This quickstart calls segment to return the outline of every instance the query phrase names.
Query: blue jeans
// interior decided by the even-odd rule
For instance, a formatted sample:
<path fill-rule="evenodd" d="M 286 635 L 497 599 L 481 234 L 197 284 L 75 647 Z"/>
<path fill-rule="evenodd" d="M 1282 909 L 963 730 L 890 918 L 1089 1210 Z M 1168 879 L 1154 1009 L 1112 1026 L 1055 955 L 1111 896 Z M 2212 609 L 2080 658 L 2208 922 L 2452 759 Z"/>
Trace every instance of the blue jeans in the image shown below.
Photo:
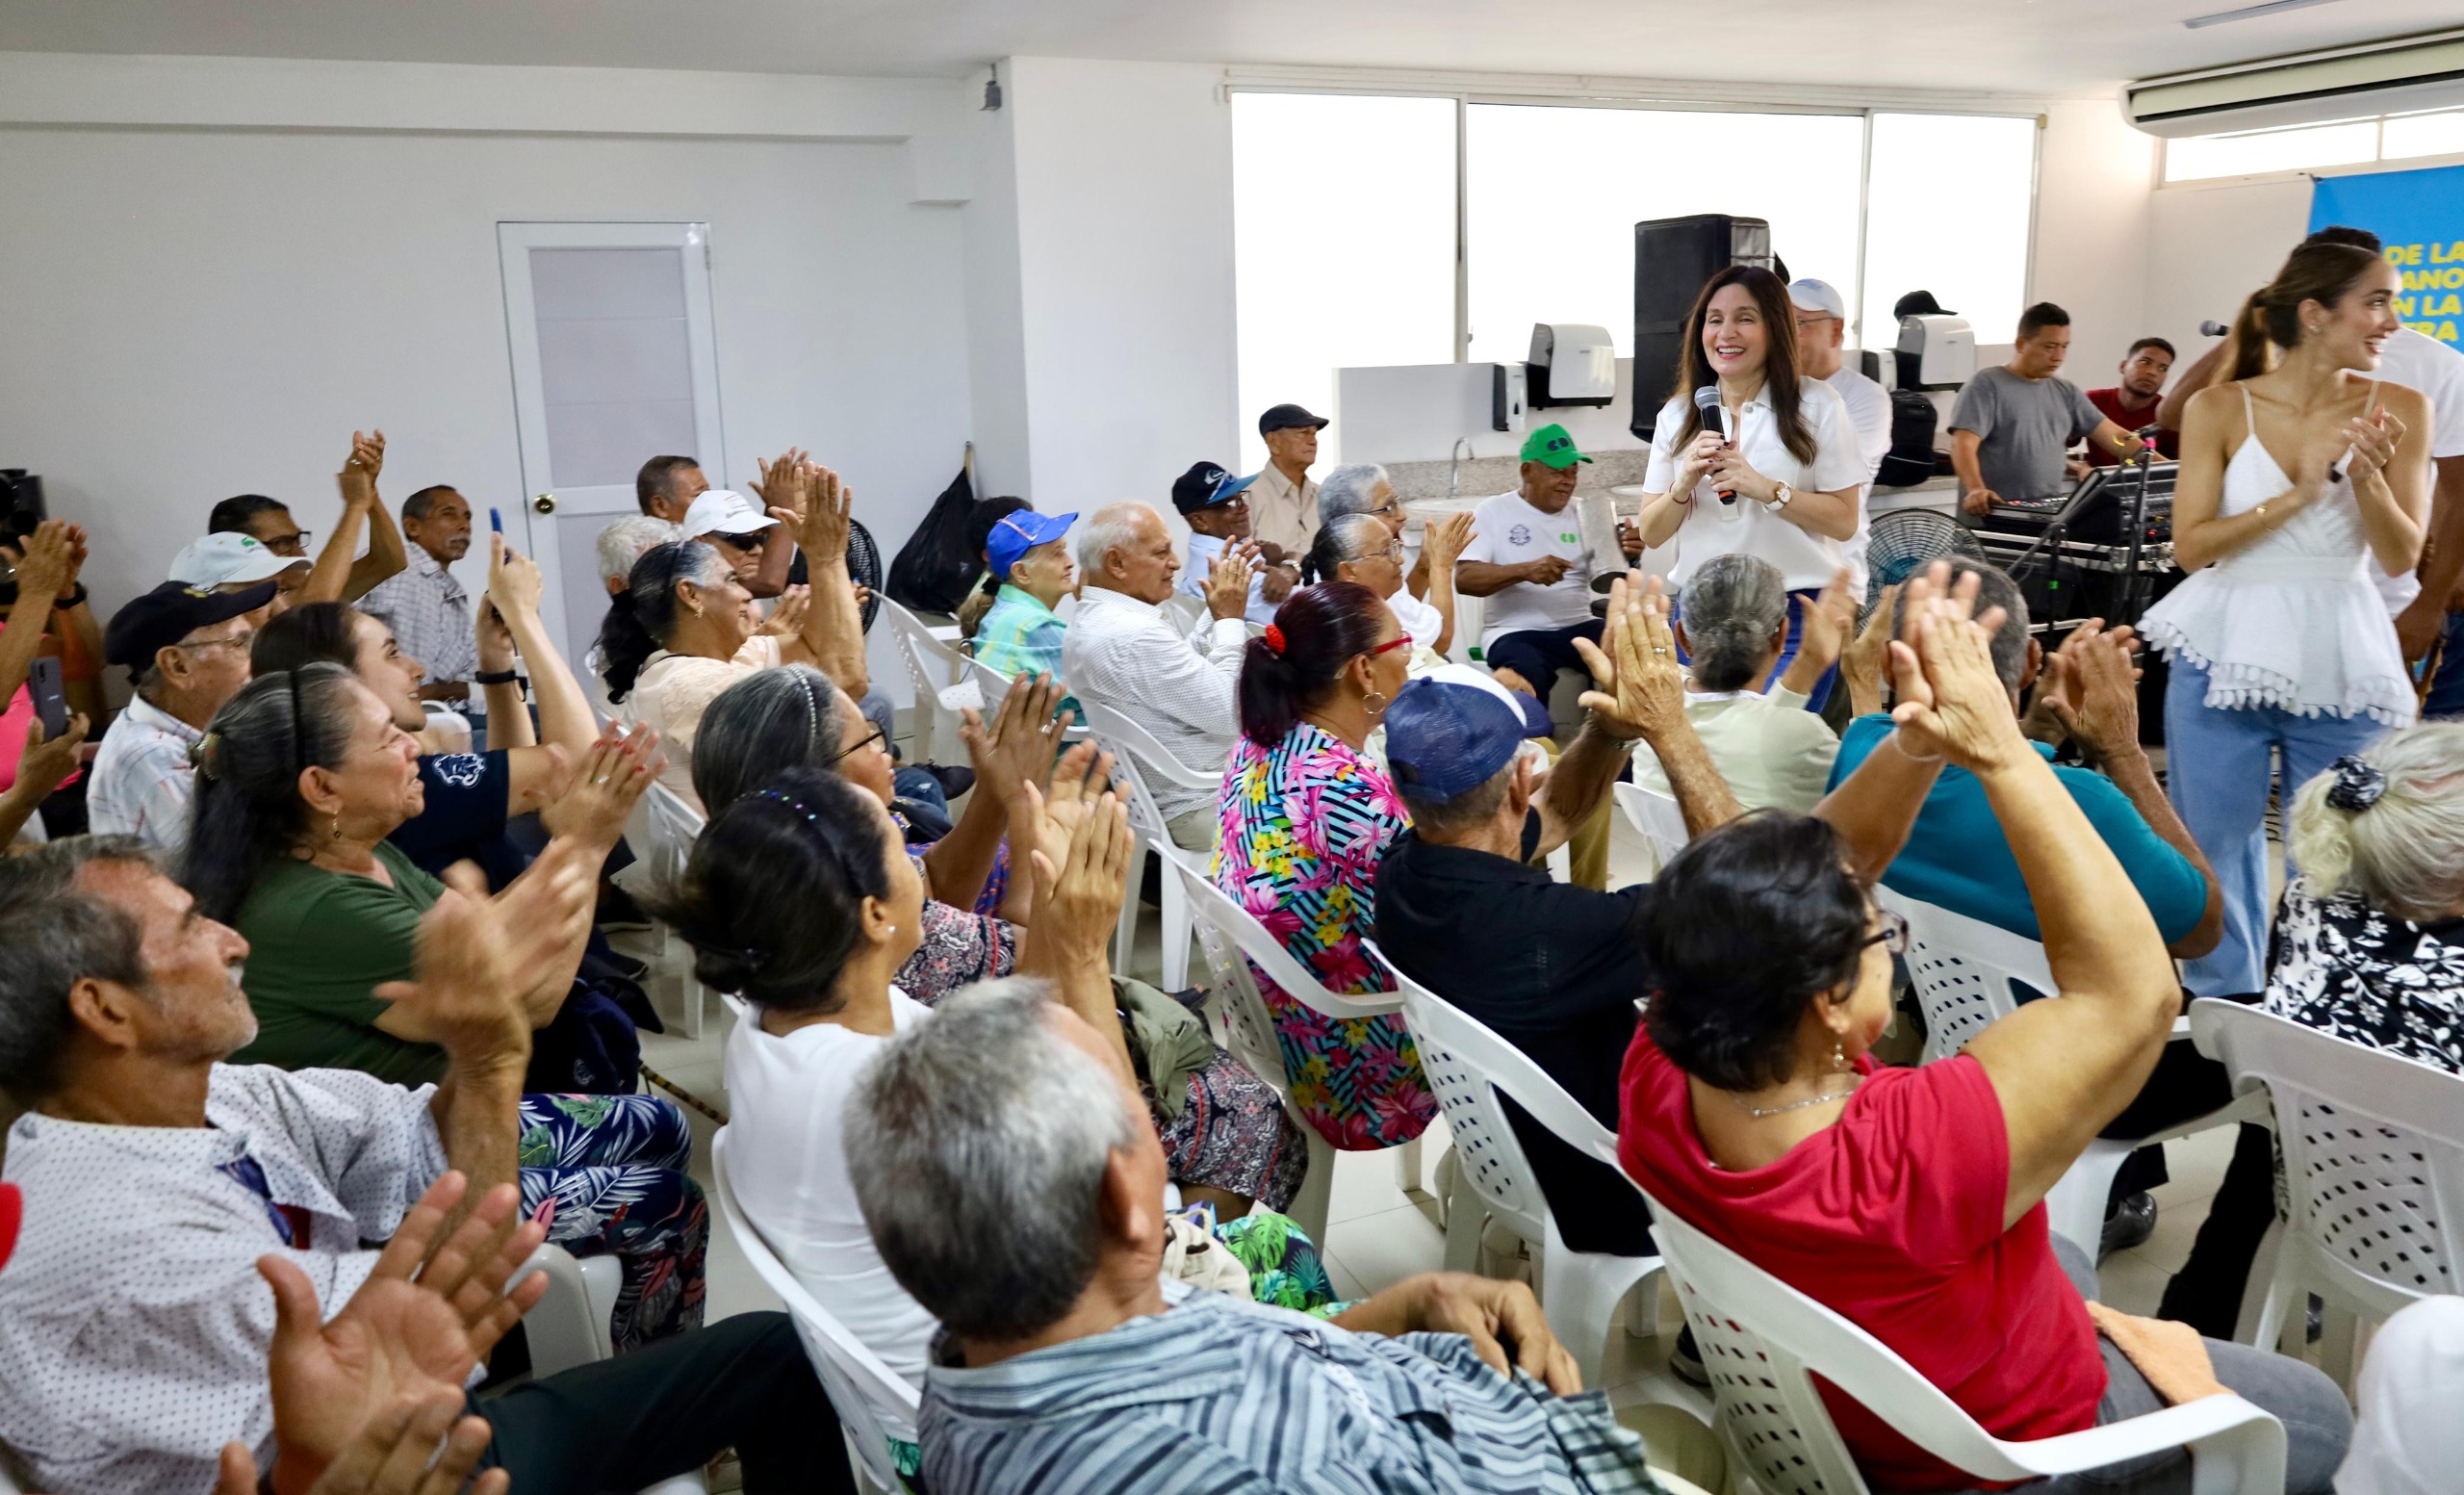
<path fill-rule="evenodd" d="M 2264 819 L 2272 784 L 2278 781 L 2274 756 L 2281 754 L 2281 801 L 2288 813 L 2295 791 L 2345 754 L 2361 752 L 2389 729 L 2371 717 L 2304 716 L 2273 708 L 2211 709 L 2204 705 L 2208 673 L 2178 653 L 2171 658 L 2164 707 L 2169 794 L 2189 831 L 2213 864 L 2222 900 L 2222 940 L 2211 954 L 2183 963 L 2184 984 L 2194 996 L 2235 995 L 2263 991 L 2271 910 Z"/>
<path fill-rule="evenodd" d="M 2451 612 L 2446 617 L 2442 661 L 2440 672 L 2424 704 L 2424 719 L 2464 717 L 2464 612 Z"/>

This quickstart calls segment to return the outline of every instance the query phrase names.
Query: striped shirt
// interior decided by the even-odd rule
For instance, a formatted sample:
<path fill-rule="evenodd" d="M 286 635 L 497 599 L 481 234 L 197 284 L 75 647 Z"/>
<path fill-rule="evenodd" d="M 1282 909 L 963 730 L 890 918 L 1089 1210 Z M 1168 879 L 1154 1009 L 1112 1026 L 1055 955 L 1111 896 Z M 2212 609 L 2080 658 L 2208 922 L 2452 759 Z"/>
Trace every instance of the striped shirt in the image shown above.
<path fill-rule="evenodd" d="M 189 835 L 195 778 L 190 752 L 204 733 L 138 696 L 105 733 L 90 779 L 88 796 L 90 829 L 95 834 L 130 835 L 175 858 L 184 850 Z"/>
<path fill-rule="evenodd" d="M 1035 1491 L 1041 1495 L 1607 1495 L 1661 1489 L 1644 1469 L 1641 1441 L 1617 1424 L 1602 1392 L 1561 1399 L 1521 1373 L 1508 1379 L 1482 1363 L 1463 1336 L 1421 1331 L 1395 1338 L 1354 1333 L 1299 1314 L 1211 1293 L 1192 1293 L 1162 1313 L 1135 1318 L 1108 1331 L 976 1369 L 963 1368 L 945 1335 L 927 1377 L 919 1423 L 926 1482 L 937 1495 Z"/>

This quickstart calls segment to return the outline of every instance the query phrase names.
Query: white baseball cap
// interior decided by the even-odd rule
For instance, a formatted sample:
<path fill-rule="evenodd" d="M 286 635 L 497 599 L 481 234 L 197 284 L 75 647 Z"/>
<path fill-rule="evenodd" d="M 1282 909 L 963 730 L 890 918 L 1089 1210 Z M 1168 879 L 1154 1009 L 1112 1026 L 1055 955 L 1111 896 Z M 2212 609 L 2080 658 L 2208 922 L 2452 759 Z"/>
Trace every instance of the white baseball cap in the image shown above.
<path fill-rule="evenodd" d="M 219 532 L 207 535 L 191 543 L 178 554 L 168 570 L 167 580 L 194 587 L 209 588 L 231 584 L 251 584 L 270 580 L 295 568 L 312 564 L 306 557 L 278 554 L 251 536 L 236 532 Z"/>
<path fill-rule="evenodd" d="M 750 533 L 779 524 L 778 520 L 766 513 L 741 494 L 732 490 L 709 489 L 693 500 L 680 527 L 685 539 L 696 539 L 714 534 L 733 535 Z"/>
<path fill-rule="evenodd" d="M 1816 312 L 1843 322 L 1848 321 L 1844 299 L 1836 289 L 1828 282 L 1814 278 L 1801 278 L 1790 283 L 1787 289 L 1792 303 L 1798 309 Z"/>

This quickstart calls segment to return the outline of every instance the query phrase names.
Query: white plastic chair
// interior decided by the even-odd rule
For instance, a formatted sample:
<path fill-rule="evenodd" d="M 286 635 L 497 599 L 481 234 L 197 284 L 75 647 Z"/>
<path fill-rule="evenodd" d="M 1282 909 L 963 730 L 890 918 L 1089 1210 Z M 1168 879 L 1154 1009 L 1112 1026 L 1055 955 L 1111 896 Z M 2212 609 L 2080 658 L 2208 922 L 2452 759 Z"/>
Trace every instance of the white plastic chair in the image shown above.
<path fill-rule="evenodd" d="M 1189 769 L 1140 725 L 1114 708 L 1081 699 L 1088 725 L 1097 742 L 1114 755 L 1116 777 L 1128 786 L 1131 824 L 1139 842 L 1131 879 L 1132 893 L 1125 899 L 1115 945 L 1114 968 L 1125 971 L 1132 953 L 1141 906 L 1135 890 L 1142 880 L 1145 855 L 1153 851 L 1168 865 L 1178 853 L 1146 776 L 1151 772 L 1177 786 L 1218 794 L 1223 775 Z M 1187 984 L 1192 920 L 1178 879 L 1168 874 L 1159 879 L 1163 985 L 1166 991 L 1181 991 Z"/>
<path fill-rule="evenodd" d="M 2230 1070 L 2237 1091 L 2270 1096 L 2283 1159 L 2288 1218 L 2275 1223 L 2254 1263 L 2237 1337 L 2246 1343 L 2273 1348 L 2287 1322 L 2304 1323 L 2295 1308 L 2311 1293 L 2370 1319 L 2382 1319 L 2426 1296 L 2455 1293 L 2464 1251 L 2464 1077 L 2338 1038 L 2251 1006 L 2204 998 L 2191 1006 L 2192 1030 L 2200 1049 Z"/>
<path fill-rule="evenodd" d="M 1690 838 L 1681 808 L 1672 794 L 1642 785 L 1621 782 L 1612 786 L 1620 810 L 1652 845 L 1656 860 L 1655 874 L 1674 860 Z"/>
<path fill-rule="evenodd" d="M 550 1280 L 547 1294 L 523 1319 L 534 1380 L 613 1357 L 610 1321 L 621 1287 L 621 1268 L 612 1254 L 578 1259 L 558 1246 L 542 1244 L 512 1279 L 517 1282 L 533 1271 L 545 1273 Z M 639 1495 L 706 1495 L 706 1483 L 699 1473 L 676 1477 L 645 1488 Z M 9 1495 L 12 1487 L 0 1477 L 0 1495 Z"/>
<path fill-rule="evenodd" d="M 2277 1419 L 2238 1396 L 2215 1396 L 2088 1431 L 2018 1443 L 1994 1437 L 1892 1351 L 1853 1323 L 1747 1261 L 1649 1196 L 1654 1231 L 1711 1379 L 1716 1427 L 1735 1473 L 1748 1476 L 1763 1495 L 1866 1495 L 1868 1489 L 1816 1388 L 1814 1376 L 1844 1391 L 1918 1447 L 1982 1481 L 2015 1482 L 2077 1472 L 2169 1449 L 2188 1446 L 2194 1458 L 2194 1488 L 2201 1495 L 2280 1495 L 2284 1487 L 2286 1436 Z"/>
<path fill-rule="evenodd" d="M 760 1279 L 782 1300 L 839 1418 L 843 1437 L 860 1487 L 879 1495 L 895 1495 L 903 1489 L 887 1446 L 892 1437 L 912 1443 L 920 1398 L 917 1388 L 888 1367 L 812 1297 L 761 1238 L 733 1191 L 726 1161 L 729 1127 L 721 1127 L 712 1138 L 713 1196 L 737 1243 Z"/>
<path fill-rule="evenodd" d="M 637 858 L 638 874 L 628 868 L 628 878 L 638 875 L 649 888 L 666 892 L 678 887 L 705 823 L 703 814 L 665 786 L 654 782 L 637 802 L 628 821 L 626 836 Z M 697 1040 L 703 1035 L 706 991 L 694 976 L 688 952 L 678 980 L 684 1037 Z M 664 966 L 673 959 L 676 946 L 672 929 L 659 920 L 657 961 Z"/>
<path fill-rule="evenodd" d="M 1534 1248 L 1534 1287 L 1557 1337 L 1575 1359 L 1587 1386 L 1598 1386 L 1610 1325 L 1627 1295 L 1663 1269 L 1660 1257 L 1576 1251 L 1567 1247 L 1499 1096 L 1503 1094 L 1562 1141 L 1581 1151 L 1615 1153 L 1615 1137 L 1526 1054 L 1480 1022 L 1399 972 L 1373 941 L 1363 944 L 1396 981 L 1424 1074 L 1441 1103 L 1467 1192 L 1479 1197 L 1449 1201 L 1446 1267 L 1458 1272 L 1475 1269 L 1484 1215 L 1495 1217 Z"/>
<path fill-rule="evenodd" d="M 1308 1173 L 1287 1214 L 1322 1246 L 1329 1203 L 1335 1150 L 1289 1099 L 1289 1076 L 1273 1023 L 1250 971 L 1251 961 L 1296 1001 L 1328 1017 L 1347 1019 L 1396 1015 L 1402 1009 L 1399 992 L 1351 994 L 1329 992 L 1253 917 L 1189 862 L 1167 856 L 1165 875 L 1179 877 L 1194 915 L 1193 927 L 1212 976 L 1210 996 L 1224 1033 L 1224 1046 L 1275 1090 L 1306 1141 L 1309 1156 Z M 1410 1192 L 1423 1186 L 1419 1138 L 1395 1148 L 1399 1185 Z"/>
<path fill-rule="evenodd" d="M 2014 983 L 2050 999 L 2059 995 L 2040 942 L 1894 891 L 1877 883 L 1872 890 L 1877 903 L 1908 919 L 1910 942 L 1906 961 L 1927 1027 L 1923 1064 L 1956 1054 L 1980 1032 L 2018 1008 Z M 2246 1097 L 2218 1110 L 2136 1140 L 2095 1138 L 2045 1198 L 2050 1228 L 2081 1249 L 2092 1261 L 2100 1252 L 2103 1224 L 2114 1179 L 2132 1151 L 2262 1115 Z M 2187 1038 L 2188 1028 L 2177 1025 L 2175 1039 Z"/>
<path fill-rule="evenodd" d="M 957 761 L 963 750 L 956 735 L 957 718 L 941 707 L 939 691 L 962 680 L 970 660 L 900 604 L 885 596 L 881 599 L 883 616 L 890 625 L 914 693 L 913 717 L 917 760 L 928 762 Z"/>

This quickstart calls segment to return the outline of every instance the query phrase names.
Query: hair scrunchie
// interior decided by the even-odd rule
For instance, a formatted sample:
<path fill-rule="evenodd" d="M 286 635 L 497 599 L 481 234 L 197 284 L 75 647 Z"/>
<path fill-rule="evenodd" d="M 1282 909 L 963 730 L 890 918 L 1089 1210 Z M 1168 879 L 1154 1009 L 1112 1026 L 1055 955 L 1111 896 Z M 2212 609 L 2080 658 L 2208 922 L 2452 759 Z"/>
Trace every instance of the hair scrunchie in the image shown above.
<path fill-rule="evenodd" d="M 1278 626 L 1270 623 L 1264 628 L 1263 640 L 1271 654 L 1280 657 L 1285 654 L 1287 643 L 1286 636 Z"/>
<path fill-rule="evenodd" d="M 2335 777 L 2325 795 L 2326 805 L 2348 813 L 2355 813 L 2368 810 L 2379 800 L 2387 786 L 2386 774 L 2357 755 L 2347 755 L 2335 760 L 2331 767 Z"/>
<path fill-rule="evenodd" d="M 222 776 L 222 739 L 218 734 L 207 733 L 192 745 L 189 755 L 192 763 L 202 776 L 209 780 L 219 781 Z"/>

